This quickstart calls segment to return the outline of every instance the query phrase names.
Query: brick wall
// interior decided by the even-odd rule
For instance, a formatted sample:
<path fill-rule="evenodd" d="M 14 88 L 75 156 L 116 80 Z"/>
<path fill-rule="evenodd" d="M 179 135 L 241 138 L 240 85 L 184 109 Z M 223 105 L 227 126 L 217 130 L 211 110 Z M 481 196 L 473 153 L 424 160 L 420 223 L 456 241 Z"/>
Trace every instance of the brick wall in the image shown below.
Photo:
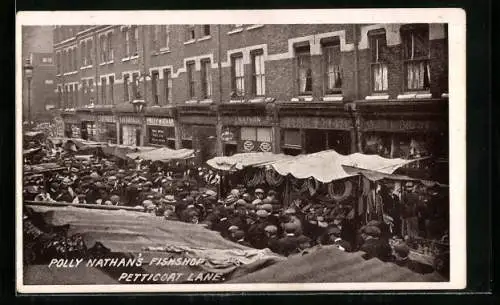
<path fill-rule="evenodd" d="M 249 25 L 245 25 L 242 31 L 228 34 L 233 28 L 229 25 L 220 25 L 220 44 L 222 59 L 222 100 L 228 102 L 231 90 L 231 71 L 228 53 L 242 51 L 245 58 L 245 89 L 249 93 L 252 85 L 252 77 L 248 54 L 251 50 L 263 47 L 268 59 L 265 64 L 266 84 L 266 95 L 281 100 L 288 100 L 297 95 L 295 81 L 293 50 L 288 49 L 290 45 L 297 41 L 306 40 L 318 46 L 323 33 L 338 32 L 341 38 L 341 63 L 343 75 L 342 90 L 345 101 L 356 99 L 355 84 L 355 53 L 353 49 L 354 37 L 354 25 L 336 25 L 322 24 L 318 25 L 268 25 L 248 30 Z M 201 99 L 200 59 L 211 58 L 212 100 L 219 101 L 219 79 L 217 66 L 218 58 L 218 25 L 211 25 L 209 38 L 203 38 L 201 24 L 195 27 L 197 41 L 185 44 L 185 25 L 170 25 L 170 52 L 152 55 L 150 45 L 151 28 L 146 25 L 146 63 L 149 70 L 158 68 L 161 75 L 164 67 L 172 68 L 173 82 L 172 95 L 174 103 L 183 103 L 188 100 L 187 77 L 185 70 L 185 59 L 196 60 L 195 83 L 195 98 Z M 99 62 L 94 57 L 94 67 L 84 70 L 78 69 L 78 74 L 58 77 L 58 83 L 80 82 L 82 78 L 113 74 L 115 78 L 114 93 L 114 103 L 124 102 L 124 98 L 122 72 L 142 70 L 141 61 L 123 61 L 123 44 L 120 26 L 113 26 L 114 63 L 96 66 Z M 448 90 L 447 85 L 447 60 L 446 39 L 431 39 L 431 91 L 435 97 Z M 401 44 L 389 45 L 390 50 L 388 92 L 390 98 L 396 98 L 403 90 L 403 71 L 401 65 Z M 364 48 L 358 51 L 359 75 L 359 99 L 371 94 L 370 49 Z M 312 52 L 313 71 L 313 97 L 317 100 L 323 96 L 323 81 L 324 71 L 321 66 L 321 55 Z M 102 31 L 108 31 L 109 28 L 102 27 L 89 34 L 94 35 L 94 47 L 99 55 L 98 34 Z M 164 79 L 160 79 L 158 83 L 161 99 L 164 99 L 163 88 Z M 139 27 L 138 49 L 142 50 L 142 27 Z M 152 101 L 151 82 L 148 83 L 147 101 Z M 88 98 L 80 94 L 80 105 L 88 104 Z M 85 34 L 70 44 L 78 43 L 89 35 Z M 100 101 L 100 88 L 92 94 L 98 94 L 96 101 Z M 57 45 L 58 50 L 70 45 Z M 358 41 L 364 38 L 358 36 Z M 80 54 L 78 61 L 80 65 Z"/>

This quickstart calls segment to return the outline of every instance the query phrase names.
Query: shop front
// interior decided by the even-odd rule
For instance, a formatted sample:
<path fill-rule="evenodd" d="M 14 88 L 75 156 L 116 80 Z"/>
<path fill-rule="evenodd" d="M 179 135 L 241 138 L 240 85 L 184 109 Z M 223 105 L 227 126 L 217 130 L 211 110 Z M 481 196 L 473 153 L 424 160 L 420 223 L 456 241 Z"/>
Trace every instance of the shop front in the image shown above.
<path fill-rule="evenodd" d="M 73 115 L 66 115 L 62 117 L 64 124 L 64 137 L 71 138 L 80 138 L 81 136 L 80 130 L 81 124 L 77 116 Z"/>
<path fill-rule="evenodd" d="M 151 117 L 147 117 L 146 120 L 147 137 L 147 141 L 149 145 L 154 145 L 165 146 L 172 149 L 175 149 L 175 131 L 174 122 L 173 118 L 165 118 Z"/>
<path fill-rule="evenodd" d="M 351 153 L 353 144 L 352 142 L 351 129 L 352 124 L 349 118 L 334 117 L 330 118 L 324 117 L 285 117 L 280 119 L 281 135 L 280 141 L 281 145 L 281 149 L 283 153 L 291 155 L 306 154 L 314 153 L 325 150 L 332 149 L 342 154 L 347 154 Z"/>
<path fill-rule="evenodd" d="M 112 115 L 97 115 L 97 133 L 98 131 L 97 137 L 98 141 L 105 142 L 113 144 L 117 144 L 117 126 L 115 117 Z"/>
<path fill-rule="evenodd" d="M 119 116 L 120 130 L 120 144 L 131 146 L 141 146 L 142 142 L 142 135 L 143 131 L 142 129 L 143 125 L 143 121 L 141 117 L 131 116 Z"/>
<path fill-rule="evenodd" d="M 215 116 L 211 116 L 208 111 L 206 116 L 201 113 L 193 114 L 181 113 L 179 116 L 179 126 L 181 133 L 182 148 L 194 149 L 196 153 L 196 162 L 202 164 L 217 155 L 216 146 L 217 142 L 216 129 L 216 120 Z"/>
<path fill-rule="evenodd" d="M 262 116 L 240 115 L 237 114 L 233 116 L 226 116 L 222 118 L 223 125 L 222 134 L 222 138 L 224 153 L 225 157 L 237 153 L 262 152 L 273 152 L 273 131 L 270 120 L 267 116 Z"/>
<path fill-rule="evenodd" d="M 409 119 L 363 119 L 362 140 L 363 153 L 368 154 L 376 154 L 388 158 L 421 159 L 398 170 L 398 173 L 420 178 L 439 181 L 443 183 L 448 183 L 448 140 L 447 125 L 444 121 L 428 120 Z"/>

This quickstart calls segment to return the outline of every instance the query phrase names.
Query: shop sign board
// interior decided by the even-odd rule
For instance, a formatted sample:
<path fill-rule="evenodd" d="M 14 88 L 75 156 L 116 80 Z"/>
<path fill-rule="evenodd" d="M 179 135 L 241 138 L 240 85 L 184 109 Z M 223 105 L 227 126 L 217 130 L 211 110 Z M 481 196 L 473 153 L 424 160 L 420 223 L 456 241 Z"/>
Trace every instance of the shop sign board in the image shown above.
<path fill-rule="evenodd" d="M 175 132 L 173 128 L 172 127 L 154 126 L 148 126 L 149 142 L 150 144 L 161 145 L 167 145 L 169 139 L 174 140 L 175 140 Z"/>
<path fill-rule="evenodd" d="M 115 123 L 116 121 L 114 116 L 112 115 L 99 115 L 97 116 L 97 120 L 98 122 L 109 123 Z"/>
<path fill-rule="evenodd" d="M 162 126 L 172 127 L 174 126 L 174 122 L 173 118 L 167 118 L 151 117 L 147 117 L 146 119 L 146 123 L 147 125 Z"/>
<path fill-rule="evenodd" d="M 269 142 L 264 142 L 248 140 L 244 140 L 246 141 L 240 141 L 239 144 L 240 148 L 242 152 L 271 152 L 272 150 L 272 144 Z"/>
<path fill-rule="evenodd" d="M 80 120 L 83 121 L 95 121 L 96 119 L 97 118 L 93 115 L 89 114 L 80 114 L 79 117 L 80 115 Z"/>
<path fill-rule="evenodd" d="M 269 125 L 270 123 L 268 119 L 258 116 L 237 116 L 233 117 L 222 117 L 222 122 L 224 125 L 245 126 L 256 126 Z"/>
<path fill-rule="evenodd" d="M 122 116 L 120 117 L 119 118 L 119 122 L 122 124 L 131 124 L 140 125 L 143 123 L 140 117 L 130 116 Z"/>
<path fill-rule="evenodd" d="M 352 128 L 352 123 L 350 119 L 346 118 L 335 117 L 331 118 L 325 117 L 284 117 L 280 119 L 280 126 L 283 128 L 291 128 L 314 129 L 327 129 L 348 130 Z"/>
<path fill-rule="evenodd" d="M 426 120 L 364 120 L 363 125 L 365 130 L 373 130 L 396 131 L 400 131 L 419 130 L 426 131 L 433 130 L 437 130 L 440 128 L 444 128 L 444 126 L 440 126 L 439 122 L 435 122 Z"/>
<path fill-rule="evenodd" d="M 215 125 L 216 121 L 215 117 L 206 116 L 198 115 L 190 115 L 188 116 L 184 116 L 180 117 L 181 124 L 182 123 L 196 125 Z"/>

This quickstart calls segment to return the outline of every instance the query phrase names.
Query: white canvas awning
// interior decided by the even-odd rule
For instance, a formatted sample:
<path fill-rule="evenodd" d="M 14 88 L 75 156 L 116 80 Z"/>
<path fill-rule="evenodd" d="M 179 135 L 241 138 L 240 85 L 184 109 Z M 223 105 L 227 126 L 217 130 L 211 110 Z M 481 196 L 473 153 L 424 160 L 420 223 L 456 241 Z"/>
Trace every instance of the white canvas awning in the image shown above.
<path fill-rule="evenodd" d="M 208 165 L 215 169 L 225 171 L 234 171 L 241 170 L 246 167 L 254 167 L 263 166 L 271 164 L 275 162 L 289 160 L 295 157 L 282 154 L 275 154 L 268 152 L 255 152 L 253 153 L 241 153 L 230 156 L 216 157 L 209 160 L 207 162 Z"/>

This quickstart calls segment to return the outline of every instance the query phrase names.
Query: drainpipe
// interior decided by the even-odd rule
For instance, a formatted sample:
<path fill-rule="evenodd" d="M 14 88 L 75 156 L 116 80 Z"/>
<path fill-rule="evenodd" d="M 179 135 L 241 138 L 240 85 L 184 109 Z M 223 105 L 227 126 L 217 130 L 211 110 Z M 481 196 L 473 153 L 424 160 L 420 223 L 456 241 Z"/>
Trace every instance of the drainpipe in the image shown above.
<path fill-rule="evenodd" d="M 99 93 L 99 87 L 98 85 L 100 80 L 99 77 L 99 62 L 98 49 L 97 45 L 98 41 L 97 30 L 94 34 L 94 41 L 93 45 L 94 51 L 94 59 L 93 63 L 95 67 L 95 79 L 94 83 L 95 89 L 95 105 L 99 105 L 99 96 L 98 91 Z"/>
<path fill-rule="evenodd" d="M 222 103 L 222 97 L 223 93 L 222 86 L 222 68 L 221 63 L 222 59 L 221 40 L 221 27 L 220 23 L 217 27 L 217 33 L 218 55 L 218 75 L 219 83 L 218 87 L 219 91 L 219 98 L 217 104 L 215 108 L 216 112 L 216 152 L 217 156 L 223 156 L 222 130 L 222 123 L 220 110 L 220 106 Z"/>

